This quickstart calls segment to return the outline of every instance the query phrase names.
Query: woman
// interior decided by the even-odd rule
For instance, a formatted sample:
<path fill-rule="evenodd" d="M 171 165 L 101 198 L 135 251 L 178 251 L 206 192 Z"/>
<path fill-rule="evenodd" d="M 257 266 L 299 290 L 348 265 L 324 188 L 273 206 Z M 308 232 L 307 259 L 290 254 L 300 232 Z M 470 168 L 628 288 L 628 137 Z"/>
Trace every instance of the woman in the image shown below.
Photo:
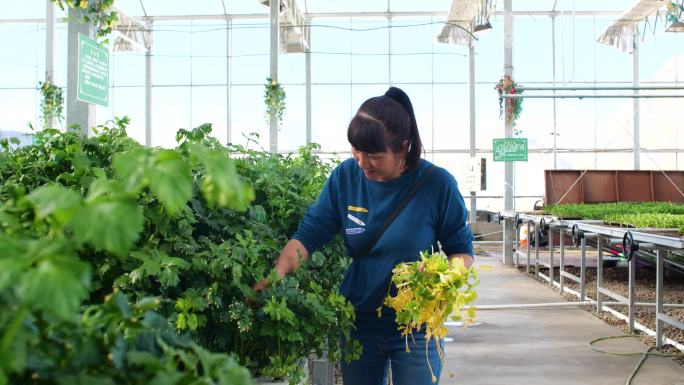
<path fill-rule="evenodd" d="M 432 385 L 430 370 L 426 358 L 424 333 L 414 333 L 415 340 L 409 339 L 410 352 L 406 352 L 405 340 L 398 331 L 394 312 L 383 306 L 380 318 L 377 311 L 389 289 L 392 270 L 398 263 L 418 260 L 420 251 L 441 249 L 450 258 L 463 258 L 466 266 L 473 264 L 472 234 L 466 223 L 467 211 L 453 175 L 421 158 L 423 148 L 411 102 L 402 90 L 392 86 L 385 94 L 365 101 L 349 124 L 347 136 L 352 148 L 353 158 L 348 159 L 334 169 L 316 203 L 308 210 L 297 231 L 278 257 L 275 268 L 280 277 L 293 272 L 303 260 L 342 231 L 347 251 L 353 258 L 340 286 L 340 292 L 354 305 L 356 312 L 356 327 L 351 336 L 362 343 L 362 357 L 348 364 L 341 363 L 344 385 L 380 385 L 386 383 L 391 362 L 393 385 Z M 435 344 L 431 342 L 428 353 L 433 372 L 439 378 L 441 365 Z M 396 209 L 408 198 L 402 211 Z M 386 218 L 396 216 L 390 224 Z M 256 287 L 263 288 L 264 281 Z"/>

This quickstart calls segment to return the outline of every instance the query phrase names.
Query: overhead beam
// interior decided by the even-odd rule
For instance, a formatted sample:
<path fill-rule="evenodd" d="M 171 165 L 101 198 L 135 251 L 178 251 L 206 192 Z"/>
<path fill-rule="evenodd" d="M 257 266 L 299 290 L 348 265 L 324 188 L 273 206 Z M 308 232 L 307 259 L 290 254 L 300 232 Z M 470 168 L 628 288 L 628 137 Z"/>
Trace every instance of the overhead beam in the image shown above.
<path fill-rule="evenodd" d="M 447 11 L 435 11 L 433 12 L 350 12 L 328 13 L 306 13 L 303 15 L 313 18 L 338 18 L 361 17 L 442 17 L 447 18 Z M 169 21 L 178 20 L 224 20 L 228 18 L 235 20 L 246 19 L 263 19 L 268 18 L 268 14 L 262 13 L 257 14 L 239 14 L 191 15 L 140 16 L 132 17 L 138 20 Z M 619 11 L 575 11 L 575 16 L 621 16 L 625 11 Z M 514 11 L 512 16 L 562 16 L 561 12 L 555 11 Z M 45 18 L 24 18 L 20 19 L 0 19 L 0 24 L 31 23 L 45 23 Z M 492 16 L 503 16 L 503 12 L 499 11 L 495 11 Z M 67 22 L 66 18 L 59 18 L 58 22 Z"/>

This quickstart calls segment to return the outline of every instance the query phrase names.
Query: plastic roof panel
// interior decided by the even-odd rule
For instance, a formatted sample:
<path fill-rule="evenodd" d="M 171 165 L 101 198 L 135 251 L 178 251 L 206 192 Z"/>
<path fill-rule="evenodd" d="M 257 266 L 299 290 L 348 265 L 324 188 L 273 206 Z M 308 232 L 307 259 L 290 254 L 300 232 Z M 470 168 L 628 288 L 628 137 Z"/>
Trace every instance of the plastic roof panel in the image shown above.
<path fill-rule="evenodd" d="M 268 8 L 260 4 L 260 0 L 194 0 L 190 1 L 166 0 L 116 0 L 113 5 L 131 17 L 156 16 L 223 15 L 227 10 L 227 14 L 268 14 Z M 448 13 L 452 0 L 296 0 L 303 12 L 314 13 L 343 13 L 384 12 L 388 10 L 395 12 L 440 12 Z M 631 8 L 636 0 L 615 0 L 607 1 L 585 0 L 514 0 L 513 5 L 514 11 L 551 11 L 555 5 L 555 10 L 570 15 L 572 11 L 591 12 L 613 11 L 623 12 Z M 14 1 L 11 7 L 4 7 L 0 15 L 0 20 L 9 19 L 34 19 L 45 18 L 45 1 L 33 0 L 31 1 Z M 503 11 L 503 0 L 498 0 L 497 11 Z M 57 17 L 63 17 L 65 13 L 59 10 L 56 13 Z"/>
<path fill-rule="evenodd" d="M 383 12 L 387 11 L 388 5 L 388 0 L 348 0 L 340 1 L 318 0 L 306 0 L 307 12 L 312 13 L 348 12 Z M 419 2 L 409 1 L 408 2 L 417 3 Z M 303 8 L 304 3 L 299 6 Z"/>
<path fill-rule="evenodd" d="M 145 10 L 149 16 L 195 15 L 211 15 L 224 14 L 223 4 L 221 0 L 203 0 L 181 1 L 151 0 L 141 0 Z M 120 7 L 125 12 L 127 12 L 126 8 Z M 115 7 L 118 2 L 118 0 L 115 0 Z M 255 4 L 258 1 L 254 0 Z"/>
<path fill-rule="evenodd" d="M 131 17 L 138 17 L 145 16 L 140 0 L 115 0 L 114 5 L 115 7 L 123 12 L 127 15 Z"/>

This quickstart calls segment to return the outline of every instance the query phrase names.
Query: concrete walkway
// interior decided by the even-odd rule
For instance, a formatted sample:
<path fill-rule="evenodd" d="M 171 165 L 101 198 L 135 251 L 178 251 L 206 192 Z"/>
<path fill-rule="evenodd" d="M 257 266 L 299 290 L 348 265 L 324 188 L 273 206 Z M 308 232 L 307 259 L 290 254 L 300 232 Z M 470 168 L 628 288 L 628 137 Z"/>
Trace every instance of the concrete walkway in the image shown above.
<path fill-rule="evenodd" d="M 483 324 L 465 329 L 451 326 L 449 336 L 455 341 L 446 344 L 446 366 L 439 384 L 446 385 L 457 384 L 478 385 L 529 385 L 570 384 L 623 385 L 641 357 L 637 356 L 620 356 L 598 353 L 588 348 L 587 343 L 595 338 L 624 334 L 619 330 L 606 324 L 578 307 L 526 310 L 480 310 L 476 319 Z M 478 254 L 476 265 L 486 264 L 493 267 L 493 271 L 481 272 L 476 305 L 493 305 L 562 302 L 563 298 L 548 287 L 520 273 L 516 269 L 503 267 L 499 253 Z M 684 369 L 669 358 L 649 356 L 632 382 L 633 385 L 684 385 Z M 648 347 L 634 338 L 603 341 L 599 346 L 606 350 L 629 352 L 644 352 Z"/>

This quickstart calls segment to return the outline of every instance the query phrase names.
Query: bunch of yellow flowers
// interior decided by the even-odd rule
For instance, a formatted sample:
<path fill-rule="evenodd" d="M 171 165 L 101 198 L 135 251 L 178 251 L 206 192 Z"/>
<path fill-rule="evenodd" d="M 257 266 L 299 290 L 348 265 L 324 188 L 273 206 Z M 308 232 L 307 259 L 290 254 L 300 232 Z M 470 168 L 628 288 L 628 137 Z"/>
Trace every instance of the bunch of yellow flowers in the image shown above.
<path fill-rule="evenodd" d="M 420 255 L 420 261 L 400 263 L 393 270 L 392 282 L 398 290 L 395 296 L 388 293 L 384 300 L 383 304 L 395 310 L 398 329 L 406 339 L 406 350 L 409 351 L 408 344 L 408 337 L 415 331 L 419 331 L 425 328 L 426 342 L 426 350 L 431 339 L 435 340 L 440 359 L 444 358 L 439 340 L 445 338 L 448 331 L 444 324 L 449 316 L 456 321 L 461 321 L 465 325 L 473 324 L 475 315 L 475 308 L 467 305 L 476 299 L 477 295 L 474 288 L 479 282 L 477 270 L 473 267 L 465 267 L 463 260 L 459 258 L 453 258 L 450 262 L 443 253 L 422 251 Z M 380 317 L 382 306 L 377 310 Z M 433 383 L 436 379 L 433 373 Z"/>

